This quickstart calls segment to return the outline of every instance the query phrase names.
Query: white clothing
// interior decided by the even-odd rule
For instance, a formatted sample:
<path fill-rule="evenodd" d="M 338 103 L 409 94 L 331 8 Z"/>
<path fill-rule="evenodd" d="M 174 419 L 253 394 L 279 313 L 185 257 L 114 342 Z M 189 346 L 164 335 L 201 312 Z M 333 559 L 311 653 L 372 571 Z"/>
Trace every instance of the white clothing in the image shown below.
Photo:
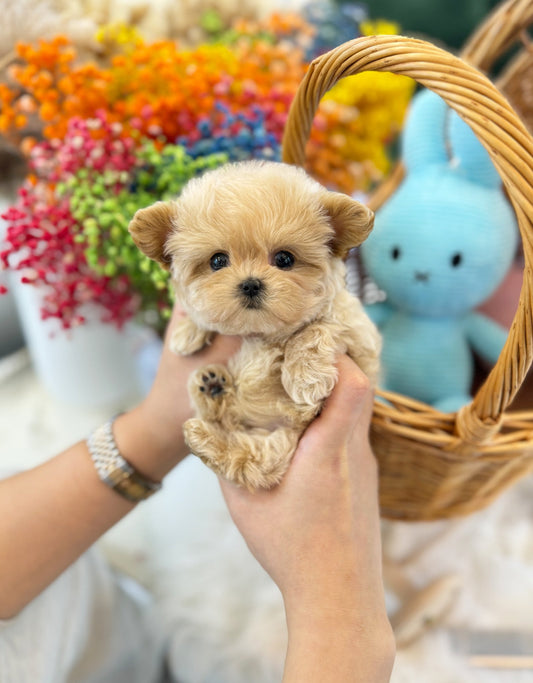
<path fill-rule="evenodd" d="M 97 549 L 93 547 L 60 576 L 13 619 L 0 622 L 0 683 L 154 683 L 161 680 L 163 641 L 150 610 L 150 600 L 136 584 L 136 591 L 131 590 L 131 581 L 122 578 L 113 571 Z"/>

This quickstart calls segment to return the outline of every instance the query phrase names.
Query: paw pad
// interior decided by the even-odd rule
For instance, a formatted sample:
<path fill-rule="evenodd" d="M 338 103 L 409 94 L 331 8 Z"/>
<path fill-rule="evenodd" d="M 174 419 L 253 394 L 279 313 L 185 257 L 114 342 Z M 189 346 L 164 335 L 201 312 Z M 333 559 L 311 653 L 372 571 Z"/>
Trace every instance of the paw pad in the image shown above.
<path fill-rule="evenodd" d="M 199 387 L 200 392 L 209 394 L 212 398 L 224 393 L 225 389 L 226 378 L 223 376 L 218 376 L 214 371 L 208 371 L 201 374 L 201 383 Z"/>

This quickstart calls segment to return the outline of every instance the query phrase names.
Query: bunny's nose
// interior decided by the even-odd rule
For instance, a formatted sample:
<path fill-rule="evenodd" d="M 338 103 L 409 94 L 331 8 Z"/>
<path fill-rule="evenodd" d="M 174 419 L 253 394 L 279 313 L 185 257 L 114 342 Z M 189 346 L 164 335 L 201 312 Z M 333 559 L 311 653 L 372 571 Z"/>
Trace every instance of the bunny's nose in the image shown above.
<path fill-rule="evenodd" d="M 430 277 L 430 273 L 428 272 L 415 271 L 415 280 L 421 282 L 428 282 Z"/>

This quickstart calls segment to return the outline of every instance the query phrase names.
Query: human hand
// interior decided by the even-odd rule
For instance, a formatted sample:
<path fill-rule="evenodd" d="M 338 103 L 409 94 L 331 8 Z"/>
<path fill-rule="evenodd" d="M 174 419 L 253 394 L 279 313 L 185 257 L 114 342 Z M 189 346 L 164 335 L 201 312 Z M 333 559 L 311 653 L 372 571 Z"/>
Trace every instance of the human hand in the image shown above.
<path fill-rule="evenodd" d="M 188 376 L 198 368 L 213 363 L 225 363 L 240 347 L 240 338 L 217 335 L 209 346 L 190 356 L 180 356 L 170 351 L 168 341 L 177 323 L 186 314 L 176 305 L 166 332 L 164 345 L 155 380 L 149 393 L 142 403 L 134 409 L 116 419 L 114 426 L 115 439 L 122 454 L 146 476 L 156 481 L 162 479 L 189 451 L 184 441 L 182 428 L 185 421 L 193 416 L 187 389 Z"/>
<path fill-rule="evenodd" d="M 390 625 L 386 614 L 381 569 L 381 546 L 376 463 L 370 448 L 368 434 L 373 398 L 367 379 L 351 360 L 343 356 L 338 361 L 339 379 L 321 414 L 308 428 L 302 437 L 290 467 L 280 485 L 272 490 L 251 492 L 221 480 L 222 491 L 231 514 L 252 552 L 279 587 L 284 600 L 289 630 L 289 653 L 284 680 L 319 681 L 368 680 L 388 680 L 392 663 L 394 647 Z M 327 673 L 322 668 L 321 657 L 328 664 Z M 341 648 L 338 658 L 332 653 L 337 646 Z"/>

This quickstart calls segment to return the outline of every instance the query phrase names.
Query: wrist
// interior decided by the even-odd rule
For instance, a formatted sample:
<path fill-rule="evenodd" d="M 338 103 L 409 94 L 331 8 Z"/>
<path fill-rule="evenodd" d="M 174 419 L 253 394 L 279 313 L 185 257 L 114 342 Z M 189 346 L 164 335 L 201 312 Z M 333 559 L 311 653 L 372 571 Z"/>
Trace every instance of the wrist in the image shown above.
<path fill-rule="evenodd" d="M 321 590 L 312 590 L 302 586 L 283 595 L 289 636 L 288 661 L 299 663 L 287 682 L 326 683 L 339 683 L 347 681 L 389 682 L 395 655 L 395 643 L 393 631 L 386 611 L 383 584 L 379 576 L 365 582 L 351 578 L 348 582 L 339 581 L 340 571 L 332 573 L 332 583 L 317 582 L 316 589 L 320 584 Z M 300 668 L 304 658 L 307 662 L 305 676 Z"/>
<path fill-rule="evenodd" d="M 183 438 L 181 434 L 181 424 L 176 424 L 170 429 L 165 425 L 161 425 L 158 420 L 153 418 L 143 404 L 142 404 L 134 409 L 117 417 L 113 426 L 113 431 L 116 444 L 122 456 L 137 470 L 145 477 L 155 482 L 161 482 L 164 477 L 185 455 L 182 448 Z"/>
<path fill-rule="evenodd" d="M 372 614 L 364 615 L 335 610 L 327 611 L 319 610 L 308 614 L 305 619 L 295 619 L 287 615 L 289 639 L 284 683 L 340 683 L 358 681 L 366 681 L 374 683 L 385 683 L 390 680 L 395 654 L 395 644 L 393 632 L 388 618 L 382 614 Z"/>

